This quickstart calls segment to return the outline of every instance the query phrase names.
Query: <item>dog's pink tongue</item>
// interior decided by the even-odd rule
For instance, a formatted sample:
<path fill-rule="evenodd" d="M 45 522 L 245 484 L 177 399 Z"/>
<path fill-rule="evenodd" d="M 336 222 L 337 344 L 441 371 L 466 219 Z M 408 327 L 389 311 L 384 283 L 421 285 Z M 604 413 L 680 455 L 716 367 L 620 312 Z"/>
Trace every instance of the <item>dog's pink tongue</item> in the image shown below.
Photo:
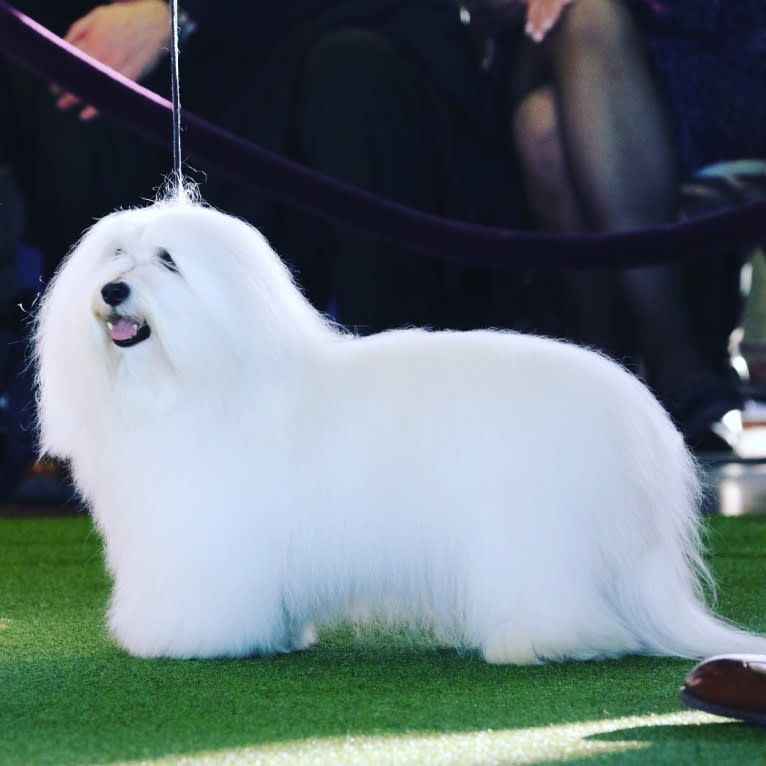
<path fill-rule="evenodd" d="M 130 340 L 135 334 L 135 322 L 125 318 L 119 318 L 111 323 L 110 332 L 111 338 L 116 341 Z"/>

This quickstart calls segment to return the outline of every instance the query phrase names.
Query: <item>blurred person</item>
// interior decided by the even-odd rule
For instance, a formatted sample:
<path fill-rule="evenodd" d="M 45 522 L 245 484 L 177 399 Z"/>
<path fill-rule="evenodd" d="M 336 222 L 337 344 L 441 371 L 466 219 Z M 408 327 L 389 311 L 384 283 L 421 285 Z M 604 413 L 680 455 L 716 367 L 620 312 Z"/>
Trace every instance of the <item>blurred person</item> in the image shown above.
<path fill-rule="evenodd" d="M 287 5 L 275 2 L 230 3 L 224 8 L 201 2 L 181 3 L 194 30 L 183 42 L 181 55 L 182 105 L 246 138 L 336 177 L 410 206 L 466 220 L 513 225 L 518 222 L 519 196 L 498 115 L 495 84 L 482 68 L 453 0 L 342 2 L 307 0 Z M 202 179 L 201 193 L 208 202 L 246 219 L 262 230 L 293 267 L 309 298 L 321 309 L 332 308 L 338 320 L 364 333 L 409 324 L 454 327 L 509 324 L 515 314 L 520 279 L 487 274 L 403 253 L 297 211 L 218 177 L 213 168 L 196 168 L 186 175 Z M 1 95 L 18 121 L 2 127 L 6 163 L 26 208 L 25 239 L 42 248 L 45 278 L 51 275 L 64 253 L 93 221 L 115 209 L 135 204 L 148 197 L 170 167 L 170 149 L 153 145 L 101 115 L 77 95 L 36 79 L 7 63 L 0 70 Z M 164 0 L 127 0 L 106 4 L 27 1 L 19 9 L 60 33 L 75 46 L 165 96 L 170 88 L 167 61 L 169 10 Z M 11 481 L 31 453 L 32 429 L 13 426 Z M 30 423 L 28 383 L 18 383 L 19 359 L 12 367 L 16 421 Z"/>
<path fill-rule="evenodd" d="M 196 28 L 182 51 L 182 102 L 187 110 L 206 116 L 242 136 L 324 172 L 400 202 L 431 212 L 482 222 L 517 223 L 519 204 L 511 164 L 497 120 L 494 86 L 481 70 L 453 0 L 432 0 L 415 4 L 398 0 L 323 3 L 305 0 L 287 5 L 274 2 L 228 4 L 225 10 L 200 1 L 181 4 Z M 397 252 L 285 208 L 267 197 L 222 181 L 212 169 L 199 168 L 208 175 L 201 190 L 208 201 L 248 218 L 286 251 L 310 296 L 322 308 L 333 299 L 340 320 L 367 332 L 407 323 L 451 324 L 482 323 L 492 281 L 472 272 L 467 278 L 480 294 L 467 302 L 461 285 L 465 272 Z M 39 167 L 24 185 L 25 197 L 46 196 L 34 202 L 29 231 L 40 233 L 48 273 L 89 221 L 142 197 L 169 167 L 168 152 L 146 144 L 120 127 L 97 125 L 95 109 L 53 87 L 57 111 L 77 111 L 80 121 L 51 113 L 50 102 L 26 110 L 47 124 L 37 141 L 24 141 L 36 155 L 40 142 L 46 147 Z M 65 28 L 67 41 L 161 94 L 168 90 L 167 67 L 157 68 L 167 49 L 168 9 L 164 0 L 128 0 L 94 7 Z M 64 170 L 50 179 L 49 153 Z M 55 205 L 65 192 L 61 183 L 87 188 L 67 189 L 67 205 Z M 72 184 L 84 171 L 93 177 L 88 184 Z M 62 211 L 54 223 L 47 219 L 52 207 Z M 56 4 L 54 25 L 65 11 Z"/>
<path fill-rule="evenodd" d="M 540 43 L 522 37 L 519 22 L 511 14 L 519 0 L 477 0 L 469 5 L 476 23 L 488 33 L 500 33 L 509 49 L 507 69 L 513 112 L 510 130 L 519 152 L 532 223 L 542 229 L 554 231 L 611 231 L 650 227 L 678 219 L 680 181 L 677 139 L 634 9 L 636 5 L 618 0 L 576 0 L 561 9 L 561 14 Z M 628 361 L 634 351 L 656 393 L 669 409 L 691 445 L 699 449 L 726 449 L 735 436 L 721 421 L 729 412 L 742 409 L 742 398 L 726 372 L 713 366 L 697 338 L 681 269 L 673 264 L 655 267 L 593 272 L 564 271 L 554 280 L 568 310 L 568 331 L 579 342 L 599 347 L 620 361 Z"/>

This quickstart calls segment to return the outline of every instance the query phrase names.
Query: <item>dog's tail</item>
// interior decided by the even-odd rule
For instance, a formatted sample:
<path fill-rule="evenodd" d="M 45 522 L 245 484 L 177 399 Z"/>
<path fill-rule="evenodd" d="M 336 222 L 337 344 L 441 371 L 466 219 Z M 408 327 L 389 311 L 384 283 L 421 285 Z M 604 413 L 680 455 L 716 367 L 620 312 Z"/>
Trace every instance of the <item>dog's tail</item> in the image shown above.
<path fill-rule="evenodd" d="M 661 551 L 649 555 L 641 579 L 626 587 L 621 599 L 623 619 L 628 625 L 646 653 L 689 658 L 707 657 L 720 654 L 737 653 L 766 654 L 766 638 L 749 632 L 729 623 L 715 615 L 706 603 L 704 583 L 708 581 L 707 571 L 671 560 Z"/>
<path fill-rule="evenodd" d="M 639 572 L 639 576 L 617 580 L 617 598 L 621 620 L 627 625 L 646 653 L 652 654 L 696 658 L 729 653 L 749 653 L 766 654 L 766 638 L 746 631 L 716 616 L 708 605 L 715 595 L 713 580 L 703 560 L 701 539 L 702 521 L 698 510 L 702 496 L 698 468 L 681 441 L 672 440 L 668 446 L 674 452 L 663 468 L 671 467 L 661 497 L 655 498 L 652 516 L 654 523 L 645 540 L 634 552 L 639 557 L 628 570 Z"/>

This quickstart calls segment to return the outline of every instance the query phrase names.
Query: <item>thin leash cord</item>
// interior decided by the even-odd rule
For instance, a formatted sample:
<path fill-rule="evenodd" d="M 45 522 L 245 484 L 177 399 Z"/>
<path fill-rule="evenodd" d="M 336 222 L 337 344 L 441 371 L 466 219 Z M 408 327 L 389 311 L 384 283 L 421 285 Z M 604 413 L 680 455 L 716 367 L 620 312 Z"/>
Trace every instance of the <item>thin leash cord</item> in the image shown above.
<path fill-rule="evenodd" d="M 181 145 L 181 114 L 179 68 L 179 37 L 178 14 L 178 0 L 170 0 L 171 22 L 171 83 L 173 172 L 179 196 L 183 194 L 183 183 Z"/>

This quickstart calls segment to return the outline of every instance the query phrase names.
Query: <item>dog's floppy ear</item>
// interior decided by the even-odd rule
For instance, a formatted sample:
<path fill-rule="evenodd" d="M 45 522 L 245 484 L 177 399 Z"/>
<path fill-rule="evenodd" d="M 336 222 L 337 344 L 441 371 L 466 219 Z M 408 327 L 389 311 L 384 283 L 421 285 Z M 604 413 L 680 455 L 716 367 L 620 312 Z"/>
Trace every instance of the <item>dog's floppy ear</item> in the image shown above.
<path fill-rule="evenodd" d="M 41 301 L 35 320 L 34 345 L 34 361 L 36 369 L 36 391 L 39 445 L 42 451 L 54 457 L 70 458 L 75 445 L 94 418 L 99 416 L 103 398 L 98 389 L 106 384 L 104 366 L 95 360 L 97 346 L 103 346 L 103 332 L 93 320 L 90 308 L 91 296 L 78 281 L 76 269 L 64 267 L 49 285 Z"/>
<path fill-rule="evenodd" d="M 62 262 L 37 305 L 34 330 L 33 358 L 36 375 L 36 392 L 39 447 L 46 454 L 63 458 L 71 457 L 84 431 L 101 413 L 99 408 L 104 398 L 99 392 L 99 387 L 106 385 L 106 372 L 99 358 L 99 351 L 104 346 L 104 330 L 94 320 L 92 309 L 94 292 L 97 288 L 94 275 L 102 260 L 105 244 L 114 239 L 111 235 L 115 227 L 119 229 L 118 214 L 113 214 L 101 220 L 87 231 Z"/>

